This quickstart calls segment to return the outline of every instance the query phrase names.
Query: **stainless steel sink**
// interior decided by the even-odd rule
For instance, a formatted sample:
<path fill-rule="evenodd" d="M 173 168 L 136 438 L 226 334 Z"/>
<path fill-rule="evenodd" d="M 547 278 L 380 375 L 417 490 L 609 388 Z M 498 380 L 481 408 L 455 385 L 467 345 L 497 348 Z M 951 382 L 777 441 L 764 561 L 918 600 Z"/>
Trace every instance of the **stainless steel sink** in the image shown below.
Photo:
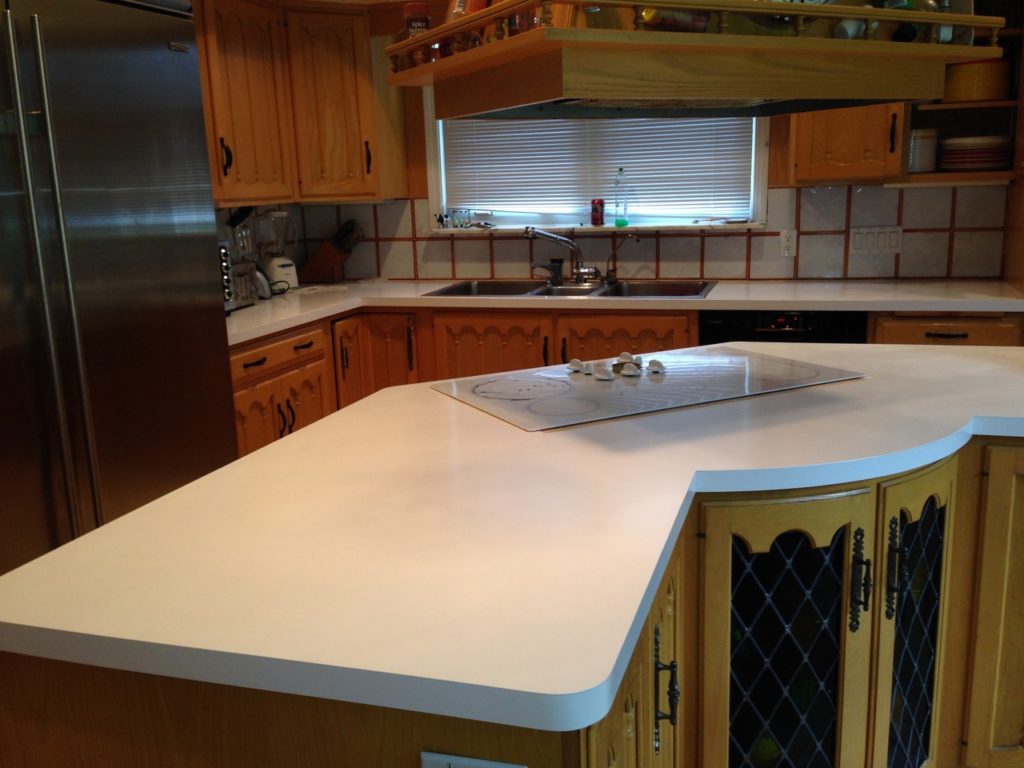
<path fill-rule="evenodd" d="M 568 297 L 579 296 L 588 296 L 593 294 L 600 286 L 593 284 L 588 284 L 581 285 L 569 284 L 571 285 L 553 286 L 544 286 L 530 292 L 525 295 L 534 296 Z"/>
<path fill-rule="evenodd" d="M 518 296 L 527 294 L 537 289 L 546 287 L 546 282 L 534 280 L 489 280 L 487 281 L 466 281 L 455 284 L 424 294 L 428 296 Z"/>
<path fill-rule="evenodd" d="M 704 298 L 716 283 L 706 281 L 694 280 L 692 281 L 622 281 L 596 289 L 591 295 L 598 297 L 662 298 L 692 298 L 697 299 Z"/>

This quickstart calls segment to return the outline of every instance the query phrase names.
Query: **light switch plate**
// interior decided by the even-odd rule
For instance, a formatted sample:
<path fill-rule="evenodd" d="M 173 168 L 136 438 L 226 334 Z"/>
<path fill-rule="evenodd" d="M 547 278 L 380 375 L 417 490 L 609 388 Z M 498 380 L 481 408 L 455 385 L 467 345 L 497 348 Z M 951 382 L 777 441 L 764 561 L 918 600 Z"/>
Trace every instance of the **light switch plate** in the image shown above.
<path fill-rule="evenodd" d="M 864 227 L 850 228 L 850 257 L 872 254 L 893 254 L 901 251 L 902 235 L 902 226 L 889 226 L 885 227 Z"/>
<path fill-rule="evenodd" d="M 525 765 L 500 762 L 429 752 L 421 752 L 421 768 L 529 768 Z"/>

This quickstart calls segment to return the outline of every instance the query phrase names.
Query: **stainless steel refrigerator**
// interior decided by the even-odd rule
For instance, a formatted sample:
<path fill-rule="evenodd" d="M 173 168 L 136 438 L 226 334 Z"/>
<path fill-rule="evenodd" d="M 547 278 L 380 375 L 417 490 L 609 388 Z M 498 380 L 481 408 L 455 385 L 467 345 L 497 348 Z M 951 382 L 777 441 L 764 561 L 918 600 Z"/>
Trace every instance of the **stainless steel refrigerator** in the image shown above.
<path fill-rule="evenodd" d="M 113 3 L 100 0 L 6 0 L 2 21 L 3 54 L 0 58 L 0 404 L 0 573 L 10 569 L 234 459 L 236 452 L 224 316 L 193 23 L 181 0 Z"/>

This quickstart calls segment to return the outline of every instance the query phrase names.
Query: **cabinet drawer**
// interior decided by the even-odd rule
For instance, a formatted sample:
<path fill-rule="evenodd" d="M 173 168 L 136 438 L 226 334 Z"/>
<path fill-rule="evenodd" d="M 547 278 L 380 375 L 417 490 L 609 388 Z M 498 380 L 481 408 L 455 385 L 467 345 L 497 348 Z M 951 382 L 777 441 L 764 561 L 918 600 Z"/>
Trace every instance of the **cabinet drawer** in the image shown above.
<path fill-rule="evenodd" d="M 231 355 L 230 361 L 231 373 L 233 382 L 256 376 L 281 366 L 298 364 L 307 359 L 323 355 L 326 347 L 325 335 L 322 329 L 316 328 L 303 333 L 290 336 L 284 339 L 253 347 Z"/>
<path fill-rule="evenodd" d="M 1012 346 L 1022 344 L 1022 321 L 1020 317 L 883 317 L 874 319 L 873 342 L 878 343 L 907 344 L 936 344 Z"/>

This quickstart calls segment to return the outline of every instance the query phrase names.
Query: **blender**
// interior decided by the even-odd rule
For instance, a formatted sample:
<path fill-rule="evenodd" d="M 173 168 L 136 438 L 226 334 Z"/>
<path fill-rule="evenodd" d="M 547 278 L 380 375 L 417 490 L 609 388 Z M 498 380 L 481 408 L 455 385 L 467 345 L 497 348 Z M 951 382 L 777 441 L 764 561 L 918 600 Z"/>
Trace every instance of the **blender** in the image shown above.
<path fill-rule="evenodd" d="M 256 241 L 259 265 L 269 281 L 272 293 L 281 293 L 299 286 L 295 264 L 286 254 L 287 247 L 295 243 L 295 227 L 287 211 L 278 210 L 261 214 L 256 221 Z"/>

